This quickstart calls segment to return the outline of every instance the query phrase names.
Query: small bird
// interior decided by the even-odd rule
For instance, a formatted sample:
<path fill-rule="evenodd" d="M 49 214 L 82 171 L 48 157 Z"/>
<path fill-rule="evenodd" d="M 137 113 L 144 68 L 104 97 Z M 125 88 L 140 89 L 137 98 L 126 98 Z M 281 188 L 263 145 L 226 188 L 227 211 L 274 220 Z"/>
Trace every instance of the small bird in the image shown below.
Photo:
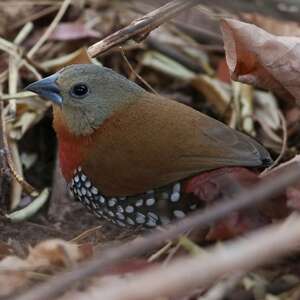
<path fill-rule="evenodd" d="M 92 64 L 81 64 L 69 66 L 50 76 L 29 85 L 25 88 L 52 102 L 54 118 L 53 125 L 58 138 L 60 167 L 74 197 L 78 200 L 98 217 L 107 219 L 120 226 L 140 226 L 150 228 L 169 223 L 173 219 L 181 218 L 199 207 L 199 200 L 192 196 L 191 186 L 195 186 L 195 180 L 201 172 L 218 168 L 239 166 L 254 167 L 271 165 L 272 160 L 267 150 L 256 141 L 242 133 L 232 129 L 220 122 L 176 101 L 147 92 L 138 85 L 108 68 Z"/>

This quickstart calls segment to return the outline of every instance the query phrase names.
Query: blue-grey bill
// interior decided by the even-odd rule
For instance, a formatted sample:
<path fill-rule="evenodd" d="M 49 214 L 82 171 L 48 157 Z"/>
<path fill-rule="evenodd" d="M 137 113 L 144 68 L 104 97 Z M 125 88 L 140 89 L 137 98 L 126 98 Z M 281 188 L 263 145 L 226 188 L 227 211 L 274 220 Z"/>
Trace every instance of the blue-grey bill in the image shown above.
<path fill-rule="evenodd" d="M 56 82 L 57 78 L 58 78 L 58 74 L 54 74 L 50 76 L 35 82 L 29 85 L 24 89 L 30 91 L 31 91 L 41 96 L 41 97 L 51 101 L 55 103 L 56 104 L 61 105 L 62 103 L 62 98 L 60 93 L 59 88 Z"/>

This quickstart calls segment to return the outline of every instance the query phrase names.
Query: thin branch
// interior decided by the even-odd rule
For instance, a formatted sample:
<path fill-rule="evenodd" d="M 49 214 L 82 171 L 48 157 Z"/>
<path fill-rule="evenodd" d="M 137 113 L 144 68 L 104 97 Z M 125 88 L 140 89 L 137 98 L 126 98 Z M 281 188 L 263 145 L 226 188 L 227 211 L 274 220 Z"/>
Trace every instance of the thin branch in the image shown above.
<path fill-rule="evenodd" d="M 22 55 L 18 52 L 20 52 L 20 48 L 19 48 L 14 44 L 0 37 L 0 49 L 6 52 L 10 55 L 15 57 L 17 64 L 18 68 L 20 68 L 23 64 L 30 72 L 34 73 L 33 74 L 38 80 L 42 78 L 42 77 L 32 64 L 30 64 L 26 57 L 23 59 Z M 0 75 L 0 81 L 3 82 L 8 78 L 9 71 L 5 69 Z"/>
<path fill-rule="evenodd" d="M 130 39 L 133 39 L 137 41 L 141 41 L 152 31 L 167 21 L 171 19 L 185 10 L 201 3 L 201 0 L 174 0 L 169 2 L 163 6 L 147 14 L 141 18 L 136 19 L 132 23 L 120 30 L 112 34 L 100 41 L 94 44 L 88 48 L 88 53 L 91 57 L 95 57 L 103 53 L 116 46 L 121 44 Z"/>
<path fill-rule="evenodd" d="M 105 272 L 105 268 L 113 265 L 131 257 L 138 256 L 155 249 L 160 246 L 166 241 L 171 240 L 177 237 L 181 234 L 192 229 L 197 229 L 205 227 L 222 218 L 233 211 L 244 209 L 255 206 L 259 203 L 265 202 L 268 199 L 279 194 L 288 186 L 300 180 L 300 164 L 296 162 L 264 178 L 260 183 L 256 185 L 255 189 L 245 190 L 236 195 L 232 200 L 218 203 L 211 207 L 193 214 L 168 227 L 163 231 L 155 231 L 149 234 L 142 239 L 138 239 L 117 247 L 108 249 L 97 255 L 92 259 L 77 266 L 71 271 L 62 273 L 56 276 L 47 282 L 31 289 L 20 296 L 13 299 L 16 300 L 48 300 L 53 298 L 73 286 L 77 281 L 85 279 L 91 276 Z M 298 238 L 300 236 L 298 231 Z"/>
<path fill-rule="evenodd" d="M 197 288 L 202 287 L 223 276 L 233 272 L 248 271 L 291 253 L 299 249 L 300 239 L 300 215 L 289 218 L 285 223 L 269 226 L 256 232 L 249 234 L 244 238 L 229 242 L 217 247 L 213 246 L 205 254 L 185 257 L 172 262 L 167 267 L 156 266 L 145 271 L 117 281 L 108 282 L 105 284 L 95 285 L 83 293 L 72 293 L 63 299 L 92 300 L 104 299 L 107 300 L 147 300 L 160 298 L 179 297 L 184 296 L 187 292 Z"/>
<path fill-rule="evenodd" d="M 8 148 L 8 140 L 9 138 L 7 132 L 3 132 L 5 133 L 4 137 L 5 141 L 6 150 L 11 156 L 11 162 L 8 163 L 12 175 L 18 174 L 17 178 L 18 177 L 23 177 L 23 170 L 20 158 L 17 141 L 11 139 L 9 140 L 10 144 Z M 9 94 L 15 94 L 17 91 L 19 75 L 19 70 L 16 59 L 14 55 L 9 55 L 8 76 L 8 88 Z M 22 194 L 22 185 L 14 178 L 11 185 L 10 202 L 10 209 L 15 209 L 20 202 Z M 33 28 L 33 23 L 27 23 L 19 32 L 14 40 L 14 44 L 17 48 L 24 40 L 29 35 Z M 8 112 L 11 117 L 15 120 L 17 108 L 16 99 L 12 99 L 9 103 L 7 107 Z M 8 157 L 8 154 L 5 156 Z"/>
<path fill-rule="evenodd" d="M 153 93 L 157 95 L 159 95 L 158 94 L 152 86 L 136 72 L 127 58 L 124 51 L 122 47 L 120 47 L 121 54 L 124 60 L 128 66 L 131 72 Z"/>
<path fill-rule="evenodd" d="M 3 131 L 4 135 L 3 136 L 4 150 L 4 154 L 10 171 L 14 178 L 26 192 L 29 195 L 36 196 L 39 194 L 38 193 L 35 188 L 31 185 L 15 170 L 14 165 L 9 148 L 9 146 L 6 138 L 4 137 L 6 133 L 5 127 L 3 124 Z"/>
<path fill-rule="evenodd" d="M 30 98 L 34 97 L 36 98 L 38 97 L 37 94 L 31 93 L 33 92 L 23 91 L 25 92 L 20 92 L 13 94 L 2 94 L 1 100 L 12 101 L 10 100 L 19 99 Z"/>

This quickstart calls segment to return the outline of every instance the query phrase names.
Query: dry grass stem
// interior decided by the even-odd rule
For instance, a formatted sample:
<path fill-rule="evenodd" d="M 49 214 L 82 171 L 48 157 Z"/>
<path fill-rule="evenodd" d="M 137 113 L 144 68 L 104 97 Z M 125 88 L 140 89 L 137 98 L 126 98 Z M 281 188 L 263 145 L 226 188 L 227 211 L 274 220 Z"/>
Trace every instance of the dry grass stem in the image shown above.
<path fill-rule="evenodd" d="M 145 79 L 144 79 L 136 72 L 127 58 L 124 51 L 122 47 L 120 47 L 121 54 L 124 60 L 128 66 L 130 70 L 144 85 L 151 91 L 155 94 L 158 95 L 158 94 Z"/>
<path fill-rule="evenodd" d="M 177 297 L 182 296 L 188 291 L 204 286 L 221 277 L 232 272 L 247 271 L 289 254 L 293 251 L 297 250 L 300 244 L 300 216 L 294 216 L 282 224 L 275 225 L 271 225 L 267 227 L 238 240 L 226 243 L 222 246 L 212 247 L 206 254 L 179 259 L 171 263 L 165 267 L 157 266 L 149 270 L 126 279 L 107 284 L 104 286 L 94 286 L 84 294 L 76 295 L 76 300 L 94 300 L 98 299 L 115 300 L 148 300 L 160 297 Z M 74 294 L 69 297 L 64 296 L 64 300 L 74 299 Z"/>
<path fill-rule="evenodd" d="M 140 41 L 146 37 L 150 32 L 158 27 L 162 24 L 179 14 L 183 11 L 187 9 L 197 5 L 202 2 L 199 0 L 174 0 L 169 2 L 163 6 L 147 14 L 141 18 L 134 20 L 131 24 L 116 32 L 110 35 L 104 39 L 94 44 L 88 48 L 88 52 L 91 57 L 95 57 L 99 55 L 104 53 L 110 49 L 116 46 L 121 44 L 130 39 L 133 39 L 137 41 Z"/>

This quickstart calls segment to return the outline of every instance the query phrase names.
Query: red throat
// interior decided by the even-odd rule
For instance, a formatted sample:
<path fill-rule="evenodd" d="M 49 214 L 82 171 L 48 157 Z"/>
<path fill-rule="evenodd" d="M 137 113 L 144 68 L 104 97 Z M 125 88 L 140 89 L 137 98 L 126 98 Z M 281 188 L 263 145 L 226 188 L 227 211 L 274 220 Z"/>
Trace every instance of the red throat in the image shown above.
<path fill-rule="evenodd" d="M 54 127 L 56 131 L 59 145 L 59 156 L 60 166 L 63 174 L 67 182 L 71 180 L 74 170 L 82 164 L 82 161 L 89 144 L 91 140 L 89 137 L 83 136 L 76 136 L 70 132 L 67 126 L 63 120 L 62 113 L 55 108 L 54 109 Z"/>

